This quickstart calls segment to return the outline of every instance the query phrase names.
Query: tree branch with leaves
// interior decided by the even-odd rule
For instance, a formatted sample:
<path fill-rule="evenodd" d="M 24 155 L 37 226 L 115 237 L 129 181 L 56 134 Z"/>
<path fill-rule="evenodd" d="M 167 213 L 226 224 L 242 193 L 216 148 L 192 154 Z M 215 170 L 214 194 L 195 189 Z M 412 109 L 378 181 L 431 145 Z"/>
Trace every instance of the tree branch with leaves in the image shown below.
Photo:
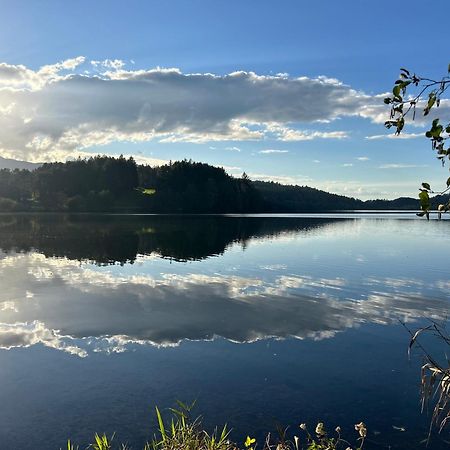
<path fill-rule="evenodd" d="M 438 80 L 423 77 L 411 72 L 405 68 L 401 68 L 399 78 L 395 81 L 392 91 L 392 95 L 384 99 L 384 103 L 391 106 L 389 119 L 384 123 L 387 129 L 395 128 L 395 134 L 400 136 L 405 126 L 406 120 L 410 117 L 414 122 L 418 108 L 424 117 L 428 116 L 432 110 L 440 107 L 442 101 L 446 100 L 444 95 L 448 92 L 450 85 L 450 63 L 447 74 Z M 429 130 L 425 132 L 425 137 L 430 140 L 432 149 L 437 152 L 437 158 L 445 165 L 446 159 L 450 159 L 450 117 L 441 122 L 440 118 L 433 119 Z M 431 206 L 429 194 L 444 194 L 450 191 L 450 176 L 446 182 L 446 187 L 440 191 L 433 191 L 429 183 L 422 183 L 419 194 L 420 206 L 422 211 L 419 215 L 428 217 Z M 450 201 L 439 207 L 440 213 L 450 211 Z"/>

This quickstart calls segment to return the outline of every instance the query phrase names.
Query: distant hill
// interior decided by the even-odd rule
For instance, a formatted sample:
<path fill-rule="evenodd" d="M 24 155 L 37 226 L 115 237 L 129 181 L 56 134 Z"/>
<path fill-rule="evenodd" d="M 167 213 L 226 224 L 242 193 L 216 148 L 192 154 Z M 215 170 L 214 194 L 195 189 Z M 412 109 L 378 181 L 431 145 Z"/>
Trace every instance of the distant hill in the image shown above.
<path fill-rule="evenodd" d="M 330 193 L 306 186 L 288 185 L 273 182 L 253 181 L 252 184 L 260 194 L 262 198 L 264 212 L 278 213 L 287 212 L 305 212 L 332 210 L 345 210 L 364 209 L 364 202 L 358 199 L 352 198 Z"/>
<path fill-rule="evenodd" d="M 8 169 L 12 170 L 16 169 L 23 170 L 33 170 L 41 166 L 43 164 L 37 163 L 33 163 L 25 161 L 22 161 L 11 159 L 0 157 L 0 170 L 3 169 Z"/>
<path fill-rule="evenodd" d="M 381 199 L 364 201 L 350 197 L 330 193 L 317 189 L 306 186 L 301 186 L 285 185 L 273 182 L 253 181 L 252 184 L 262 196 L 265 212 L 293 212 L 335 211 L 350 210 L 419 210 L 419 203 L 418 198 L 402 197 L 392 200 Z M 437 209 L 438 204 L 444 204 L 450 202 L 450 196 L 448 195 L 440 195 L 430 198 L 432 209 Z"/>

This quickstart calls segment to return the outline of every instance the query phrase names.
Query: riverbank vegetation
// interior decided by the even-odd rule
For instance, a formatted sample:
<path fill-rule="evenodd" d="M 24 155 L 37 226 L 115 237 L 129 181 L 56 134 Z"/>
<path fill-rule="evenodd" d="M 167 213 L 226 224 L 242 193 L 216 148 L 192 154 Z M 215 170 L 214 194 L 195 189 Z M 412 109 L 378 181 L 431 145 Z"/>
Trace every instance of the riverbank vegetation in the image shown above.
<path fill-rule="evenodd" d="M 273 182 L 253 181 L 244 173 L 238 178 L 230 176 L 224 169 L 206 164 L 185 160 L 156 167 L 136 164 L 133 158 L 97 156 L 87 159 L 80 159 L 63 163 L 47 163 L 33 170 L 0 169 L 0 212 L 20 211 L 87 212 L 190 213 L 196 214 L 209 213 L 286 213 L 366 209 L 416 209 L 418 205 L 416 199 L 402 198 L 391 201 L 382 200 L 366 201 L 329 193 L 305 186 L 288 186 Z M 432 203 L 442 203 L 442 199 L 436 198 Z"/>
<path fill-rule="evenodd" d="M 160 411 L 156 406 L 156 413 L 158 424 L 158 429 L 153 439 L 144 445 L 143 450 L 260 450 L 362 450 L 367 434 L 366 425 L 362 422 L 355 425 L 354 445 L 341 436 L 341 429 L 338 425 L 334 430 L 329 432 L 321 421 L 316 426 L 314 431 L 310 431 L 305 423 L 298 425 L 292 439 L 287 438 L 287 428 L 278 430 L 276 437 L 268 433 L 263 442 L 257 442 L 256 438 L 248 436 L 241 443 L 233 442 L 230 438 L 230 431 L 225 424 L 222 428 L 216 427 L 212 433 L 205 432 L 200 416 L 195 419 L 191 419 L 191 411 L 194 404 L 186 405 L 181 402 L 177 402 L 177 408 L 170 408 L 171 416 L 169 421 L 164 420 Z M 117 444 L 114 435 L 110 439 L 105 435 L 95 434 L 92 443 L 87 447 L 96 450 L 132 450 L 126 443 Z M 82 450 L 69 440 L 67 444 L 67 450 Z"/>

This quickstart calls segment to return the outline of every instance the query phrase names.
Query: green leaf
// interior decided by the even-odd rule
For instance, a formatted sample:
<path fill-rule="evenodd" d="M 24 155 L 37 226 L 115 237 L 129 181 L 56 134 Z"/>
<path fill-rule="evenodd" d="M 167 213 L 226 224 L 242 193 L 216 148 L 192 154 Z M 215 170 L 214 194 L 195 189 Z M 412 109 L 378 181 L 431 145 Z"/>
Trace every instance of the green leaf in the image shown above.
<path fill-rule="evenodd" d="M 450 177 L 449 177 L 446 182 L 447 187 L 450 187 Z"/>
<path fill-rule="evenodd" d="M 432 108 L 436 100 L 436 94 L 433 92 L 432 91 L 429 95 L 428 103 L 427 104 L 427 108 L 430 109 Z"/>
<path fill-rule="evenodd" d="M 399 118 L 397 121 L 396 127 L 397 126 L 396 134 L 400 134 L 402 130 L 404 127 L 405 121 L 403 117 Z"/>
<path fill-rule="evenodd" d="M 421 209 L 424 211 L 428 211 L 430 207 L 430 203 L 429 196 L 427 191 L 421 191 L 419 194 L 419 198 Z"/>
<path fill-rule="evenodd" d="M 431 132 L 433 137 L 437 138 L 440 137 L 441 132 L 442 134 L 443 129 L 442 125 L 438 125 L 440 126 L 435 127 L 433 131 Z"/>
<path fill-rule="evenodd" d="M 165 442 L 166 440 L 166 434 L 163 420 L 159 410 L 158 407 L 155 407 L 158 421 L 160 432 L 162 437 L 162 441 Z"/>
<path fill-rule="evenodd" d="M 431 190 L 430 184 L 425 182 L 423 182 L 422 185 L 423 188 L 429 190 Z"/>
<path fill-rule="evenodd" d="M 394 96 L 397 97 L 401 96 L 400 95 L 401 87 L 399 85 L 395 85 L 397 86 L 394 86 L 393 91 L 392 91 Z"/>

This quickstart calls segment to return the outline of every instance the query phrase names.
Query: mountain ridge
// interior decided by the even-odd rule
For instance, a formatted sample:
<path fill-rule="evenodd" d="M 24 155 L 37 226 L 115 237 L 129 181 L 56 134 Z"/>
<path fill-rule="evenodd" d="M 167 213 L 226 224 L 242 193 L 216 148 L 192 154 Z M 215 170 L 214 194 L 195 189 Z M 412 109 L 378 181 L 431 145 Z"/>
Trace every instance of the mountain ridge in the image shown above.
<path fill-rule="evenodd" d="M 9 158 L 5 158 L 0 156 L 0 170 L 4 169 L 15 170 L 33 170 L 41 166 L 43 164 L 39 163 L 33 163 L 26 161 L 17 160 Z"/>

